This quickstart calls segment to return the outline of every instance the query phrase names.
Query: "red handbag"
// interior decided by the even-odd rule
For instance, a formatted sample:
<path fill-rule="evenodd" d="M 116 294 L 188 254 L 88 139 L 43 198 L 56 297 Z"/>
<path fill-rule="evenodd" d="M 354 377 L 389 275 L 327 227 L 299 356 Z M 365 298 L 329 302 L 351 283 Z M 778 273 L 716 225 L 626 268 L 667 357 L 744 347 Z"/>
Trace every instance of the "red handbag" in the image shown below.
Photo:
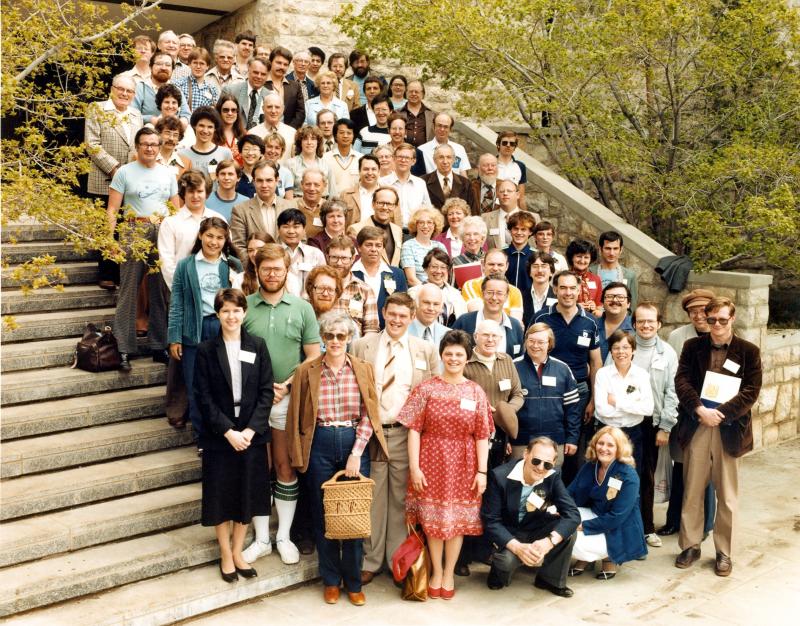
<path fill-rule="evenodd" d="M 418 533 L 415 527 L 409 526 L 409 535 L 400 545 L 392 555 L 392 573 L 395 581 L 399 583 L 404 581 L 412 565 L 417 561 L 425 546 L 424 538 Z"/>

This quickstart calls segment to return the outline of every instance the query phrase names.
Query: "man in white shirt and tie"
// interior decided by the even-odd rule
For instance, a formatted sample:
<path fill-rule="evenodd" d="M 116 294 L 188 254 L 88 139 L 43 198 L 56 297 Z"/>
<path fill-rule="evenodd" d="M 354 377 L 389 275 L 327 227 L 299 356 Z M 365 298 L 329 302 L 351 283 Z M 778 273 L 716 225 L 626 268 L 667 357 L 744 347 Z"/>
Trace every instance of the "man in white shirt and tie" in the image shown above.
<path fill-rule="evenodd" d="M 379 447 L 370 445 L 370 478 L 375 481 L 371 511 L 372 535 L 365 543 L 365 554 L 362 572 L 362 583 L 367 585 L 386 564 L 390 568 L 391 556 L 406 536 L 404 503 L 409 469 L 407 446 L 407 429 L 397 422 L 397 416 L 414 386 L 432 376 L 438 368 L 437 352 L 432 345 L 409 335 L 408 330 L 414 316 L 415 306 L 413 299 L 406 293 L 395 292 L 387 298 L 382 312 L 386 323 L 385 328 L 380 334 L 372 333 L 354 342 L 351 347 L 352 354 L 374 364 L 380 416 L 389 456 L 388 460 Z"/>
<path fill-rule="evenodd" d="M 416 316 L 409 328 L 409 334 L 413 336 L 418 337 L 431 344 L 438 350 L 439 343 L 443 337 L 450 329 L 440 322 L 443 308 L 443 296 L 442 291 L 437 285 L 430 283 L 422 284 L 416 294 Z"/>

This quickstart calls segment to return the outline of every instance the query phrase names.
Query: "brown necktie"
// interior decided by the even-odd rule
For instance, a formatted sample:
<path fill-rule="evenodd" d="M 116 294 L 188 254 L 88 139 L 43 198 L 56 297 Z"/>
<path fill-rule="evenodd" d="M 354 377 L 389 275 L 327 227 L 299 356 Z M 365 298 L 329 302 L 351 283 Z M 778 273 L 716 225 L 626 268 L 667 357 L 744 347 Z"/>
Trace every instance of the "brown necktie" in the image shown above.
<path fill-rule="evenodd" d="M 495 199 L 494 192 L 494 188 L 490 186 L 486 186 L 483 199 L 481 204 L 481 208 L 482 212 L 489 212 L 493 210 Z"/>
<path fill-rule="evenodd" d="M 447 199 L 450 197 L 451 192 L 451 188 L 448 176 L 443 176 L 443 182 L 442 189 L 444 198 Z"/>
<path fill-rule="evenodd" d="M 394 341 L 390 340 L 389 345 L 389 355 L 384 366 L 383 377 L 383 382 L 381 390 L 381 407 L 387 411 L 391 409 L 391 395 L 387 393 L 395 381 L 395 370 L 394 366 L 395 362 L 397 345 Z"/>

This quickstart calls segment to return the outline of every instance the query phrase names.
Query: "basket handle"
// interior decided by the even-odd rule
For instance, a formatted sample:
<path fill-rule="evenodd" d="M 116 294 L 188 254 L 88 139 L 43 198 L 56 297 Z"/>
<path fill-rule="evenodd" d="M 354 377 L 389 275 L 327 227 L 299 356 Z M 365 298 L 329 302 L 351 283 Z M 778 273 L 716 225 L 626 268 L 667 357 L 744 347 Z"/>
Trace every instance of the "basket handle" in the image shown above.
<path fill-rule="evenodd" d="M 338 481 L 345 475 L 346 471 L 344 470 L 339 470 L 325 483 L 333 483 Z M 362 482 L 368 480 L 360 471 L 357 478 L 347 478 L 347 481 L 358 482 Z"/>

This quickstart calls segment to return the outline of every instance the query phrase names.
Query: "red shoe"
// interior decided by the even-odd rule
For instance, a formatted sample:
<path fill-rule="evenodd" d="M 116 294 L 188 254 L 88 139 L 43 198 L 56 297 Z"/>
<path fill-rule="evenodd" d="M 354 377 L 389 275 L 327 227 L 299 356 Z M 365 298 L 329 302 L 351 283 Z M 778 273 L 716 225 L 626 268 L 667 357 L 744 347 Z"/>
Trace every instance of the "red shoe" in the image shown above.
<path fill-rule="evenodd" d="M 438 599 L 440 598 L 443 591 L 441 588 L 434 588 L 429 586 L 427 590 L 428 594 L 428 598 L 433 599 Z"/>
<path fill-rule="evenodd" d="M 441 599 L 446 600 L 450 600 L 454 597 L 455 593 L 455 589 L 449 590 L 442 588 L 441 587 L 440 594 Z"/>

